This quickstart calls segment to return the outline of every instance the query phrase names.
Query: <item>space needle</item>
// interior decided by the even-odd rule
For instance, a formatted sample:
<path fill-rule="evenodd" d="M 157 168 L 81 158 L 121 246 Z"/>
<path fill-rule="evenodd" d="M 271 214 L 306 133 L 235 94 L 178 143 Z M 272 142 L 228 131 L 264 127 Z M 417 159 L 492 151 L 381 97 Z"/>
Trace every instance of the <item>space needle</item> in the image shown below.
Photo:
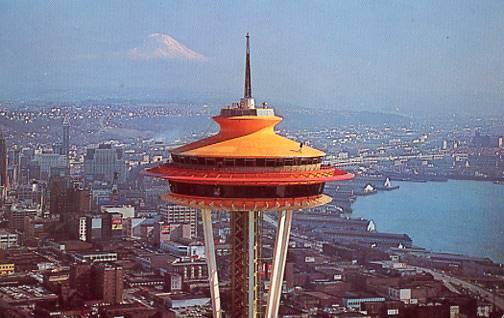
<path fill-rule="evenodd" d="M 171 191 L 164 196 L 166 200 L 201 210 L 213 313 L 213 317 L 223 317 L 212 227 L 212 212 L 225 211 L 230 212 L 231 268 L 231 294 L 230 311 L 226 312 L 225 317 L 277 317 L 279 308 L 292 219 L 294 211 L 324 205 L 332 199 L 323 193 L 325 182 L 351 179 L 354 175 L 322 163 L 325 153 L 302 143 L 278 135 L 273 128 L 283 119 L 275 114 L 274 109 L 264 104 L 257 108 L 252 94 L 250 56 L 250 36 L 246 34 L 246 53 L 244 95 L 239 102 L 221 109 L 220 114 L 212 118 L 221 127 L 217 134 L 172 150 L 170 162 L 147 170 L 145 174 L 167 180 Z M 262 266 L 261 252 L 262 218 L 265 212 L 277 213 L 278 223 L 272 258 L 272 267 L 267 297 L 263 297 L 260 271 Z"/>

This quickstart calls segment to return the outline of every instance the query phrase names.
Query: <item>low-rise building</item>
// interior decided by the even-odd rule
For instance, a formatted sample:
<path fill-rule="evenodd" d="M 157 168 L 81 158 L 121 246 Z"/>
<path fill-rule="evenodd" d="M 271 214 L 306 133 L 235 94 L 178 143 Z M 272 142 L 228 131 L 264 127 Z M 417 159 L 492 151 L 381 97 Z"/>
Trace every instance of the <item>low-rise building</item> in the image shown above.
<path fill-rule="evenodd" d="M 0 276 L 3 276 L 13 274 L 15 270 L 15 264 L 9 263 L 11 264 L 0 264 Z"/>
<path fill-rule="evenodd" d="M 363 303 L 376 302 L 384 302 L 386 298 L 379 296 L 373 295 L 351 294 L 347 294 L 343 299 L 343 305 L 348 308 L 357 310 L 361 310 L 361 306 Z"/>
<path fill-rule="evenodd" d="M 4 229 L 0 229 L 0 249 L 6 249 L 17 246 L 18 244 L 18 234 L 14 233 L 12 233 Z"/>
<path fill-rule="evenodd" d="M 117 261 L 118 257 L 117 258 L 117 253 L 111 252 L 95 252 L 91 253 L 77 253 L 73 255 L 75 261 L 82 262 L 87 262 L 91 263 L 98 262 L 113 262 Z"/>

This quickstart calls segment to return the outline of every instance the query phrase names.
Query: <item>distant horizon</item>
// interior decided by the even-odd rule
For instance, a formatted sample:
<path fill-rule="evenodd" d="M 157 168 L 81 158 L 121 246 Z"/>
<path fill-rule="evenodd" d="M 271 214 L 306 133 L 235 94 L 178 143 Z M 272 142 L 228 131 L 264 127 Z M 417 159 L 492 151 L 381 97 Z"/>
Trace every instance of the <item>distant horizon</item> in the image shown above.
<path fill-rule="evenodd" d="M 235 102 L 240 98 L 235 94 L 231 94 L 227 97 L 223 94 L 219 96 L 203 95 L 199 92 L 198 94 L 183 94 L 145 95 L 130 96 L 109 94 L 89 93 L 89 91 L 80 89 L 70 90 L 64 90 L 54 89 L 38 95 L 30 96 L 23 96 L 7 98 L 0 97 L 0 108 L 2 103 L 15 103 L 54 104 L 109 103 L 125 103 L 140 104 L 144 103 L 163 104 L 185 104 L 221 106 L 223 107 Z M 459 109 L 455 106 L 449 109 L 444 107 L 440 109 L 435 106 L 423 109 L 407 108 L 398 108 L 391 105 L 386 106 L 374 105 L 370 104 L 363 107 L 362 103 L 357 105 L 347 104 L 343 105 L 319 104 L 314 104 L 296 103 L 296 101 L 277 101 L 265 98 L 255 98 L 258 103 L 266 102 L 273 107 L 282 109 L 297 109 L 301 110 L 318 109 L 322 111 L 348 112 L 365 113 L 364 112 L 397 115 L 416 118 L 421 117 L 440 116 L 453 116 L 476 117 L 488 118 L 502 115 L 502 111 L 499 109 L 484 111 L 484 107 L 478 109 L 481 111 L 474 111 Z M 80 98 L 68 93 L 82 91 Z M 59 94 L 52 93 L 61 91 Z"/>

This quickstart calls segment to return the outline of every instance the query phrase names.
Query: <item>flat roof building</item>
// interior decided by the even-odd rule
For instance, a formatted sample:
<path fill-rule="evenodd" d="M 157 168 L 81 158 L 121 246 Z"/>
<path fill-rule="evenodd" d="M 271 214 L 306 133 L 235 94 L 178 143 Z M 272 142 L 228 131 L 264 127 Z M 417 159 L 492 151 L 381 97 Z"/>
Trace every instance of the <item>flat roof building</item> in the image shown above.
<path fill-rule="evenodd" d="M 12 233 L 4 229 L 0 229 L 0 249 L 7 249 L 12 247 L 16 247 L 18 244 L 18 234 L 14 233 Z"/>

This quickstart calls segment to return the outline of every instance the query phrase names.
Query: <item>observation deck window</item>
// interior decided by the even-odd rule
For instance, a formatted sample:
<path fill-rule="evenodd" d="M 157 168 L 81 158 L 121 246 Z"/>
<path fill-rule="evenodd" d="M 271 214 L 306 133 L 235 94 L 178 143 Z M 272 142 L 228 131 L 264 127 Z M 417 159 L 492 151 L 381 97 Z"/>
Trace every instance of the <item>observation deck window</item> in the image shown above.
<path fill-rule="evenodd" d="M 254 159 L 245 159 L 245 166 L 250 167 L 254 167 L 256 164 L 256 160 Z"/>
<path fill-rule="evenodd" d="M 266 167 L 275 167 L 277 164 L 277 160 L 273 159 L 266 159 L 265 163 Z"/>
<path fill-rule="evenodd" d="M 175 193 L 179 194 L 195 196 L 221 198 L 292 198 L 319 195 L 322 194 L 324 187 L 324 183 L 280 186 L 252 186 L 230 185 L 191 184 L 175 182 L 170 182 L 170 190 Z"/>
<path fill-rule="evenodd" d="M 306 158 L 301 157 L 285 158 L 214 158 L 210 158 L 190 156 L 172 155 L 173 162 L 183 164 L 204 166 L 211 167 L 269 167 L 299 166 L 314 164 L 320 164 L 322 161 L 322 157 Z"/>

